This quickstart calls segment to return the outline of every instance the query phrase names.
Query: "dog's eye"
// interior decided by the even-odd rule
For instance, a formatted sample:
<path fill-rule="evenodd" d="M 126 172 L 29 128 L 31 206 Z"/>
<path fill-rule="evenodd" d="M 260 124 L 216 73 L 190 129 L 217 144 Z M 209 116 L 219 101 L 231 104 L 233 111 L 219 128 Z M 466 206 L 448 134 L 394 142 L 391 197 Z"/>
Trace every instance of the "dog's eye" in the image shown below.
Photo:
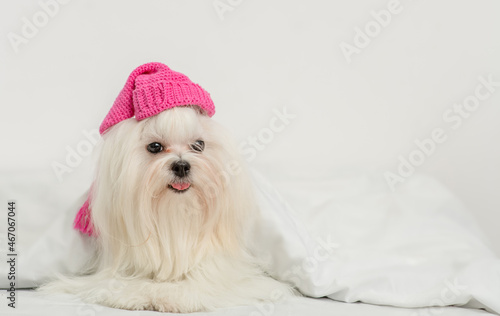
<path fill-rule="evenodd" d="M 161 152 L 163 150 L 163 146 L 159 143 L 158 142 L 154 142 L 147 145 L 147 150 L 151 153 L 155 154 Z"/>
<path fill-rule="evenodd" d="M 191 143 L 191 147 L 194 151 L 201 152 L 204 150 L 205 146 L 205 144 L 203 140 L 196 140 L 192 145 Z"/>

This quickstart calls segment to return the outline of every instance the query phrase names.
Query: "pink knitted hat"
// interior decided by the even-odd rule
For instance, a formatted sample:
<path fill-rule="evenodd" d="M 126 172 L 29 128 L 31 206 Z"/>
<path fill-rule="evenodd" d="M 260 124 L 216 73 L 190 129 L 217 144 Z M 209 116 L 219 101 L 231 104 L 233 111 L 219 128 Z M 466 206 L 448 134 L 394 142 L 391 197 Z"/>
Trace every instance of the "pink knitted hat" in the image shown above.
<path fill-rule="evenodd" d="M 192 82 L 188 77 L 180 73 L 173 71 L 167 66 L 161 63 L 147 63 L 135 69 L 130 75 L 124 87 L 116 99 L 112 107 L 99 128 L 101 135 L 110 127 L 124 120 L 134 116 L 139 121 L 157 114 L 165 110 L 178 106 L 195 105 L 202 109 L 209 117 L 213 116 L 215 112 L 214 105 L 209 94 L 201 87 L 197 84 Z"/>
<path fill-rule="evenodd" d="M 154 62 L 142 65 L 138 67 L 131 73 L 109 112 L 100 126 L 100 133 L 103 134 L 110 128 L 121 121 L 134 117 L 139 121 L 157 114 L 165 110 L 175 107 L 193 105 L 198 106 L 204 113 L 210 117 L 214 116 L 215 108 L 209 94 L 202 87 L 197 84 L 192 82 L 187 76 L 172 70 L 167 66 L 161 63 Z M 90 201 L 90 194 L 87 200 L 79 211 L 74 222 L 74 227 L 84 233 L 89 235 L 93 235 L 93 229 L 91 220 Z"/>

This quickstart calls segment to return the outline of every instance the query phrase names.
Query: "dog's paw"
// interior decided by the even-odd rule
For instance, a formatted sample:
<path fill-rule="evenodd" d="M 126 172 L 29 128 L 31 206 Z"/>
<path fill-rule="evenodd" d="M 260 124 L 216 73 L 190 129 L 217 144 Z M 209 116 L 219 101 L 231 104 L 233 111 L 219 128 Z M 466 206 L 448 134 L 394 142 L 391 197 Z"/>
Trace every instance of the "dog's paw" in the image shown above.
<path fill-rule="evenodd" d="M 101 300 L 97 300 L 95 303 L 101 304 L 109 307 L 121 309 L 132 310 L 155 310 L 154 306 L 152 302 L 151 298 L 135 293 L 135 295 L 131 295 L 108 297 Z"/>
<path fill-rule="evenodd" d="M 176 304 L 172 304 L 170 301 L 166 300 L 155 300 L 152 302 L 152 306 L 153 310 L 161 312 L 174 313 L 178 313 L 182 312 Z"/>
<path fill-rule="evenodd" d="M 98 288 L 91 288 L 87 291 L 82 291 L 78 294 L 86 302 L 103 305 L 114 308 L 130 310 L 154 310 L 152 303 L 152 295 L 140 284 L 114 280 L 108 280 L 105 282 L 101 282 Z"/>
<path fill-rule="evenodd" d="M 156 311 L 162 312 L 175 313 L 184 313 L 201 312 L 208 311 L 200 306 L 196 306 L 192 304 L 179 304 L 178 302 L 174 302 L 170 299 L 157 299 L 152 301 L 152 309 Z"/>
<path fill-rule="evenodd" d="M 205 298 L 195 289 L 188 288 L 184 286 L 179 286 L 179 284 L 174 285 L 166 283 L 157 283 L 151 292 L 152 296 L 152 302 L 153 310 L 161 312 L 180 313 L 205 312 L 212 311 L 204 305 Z"/>

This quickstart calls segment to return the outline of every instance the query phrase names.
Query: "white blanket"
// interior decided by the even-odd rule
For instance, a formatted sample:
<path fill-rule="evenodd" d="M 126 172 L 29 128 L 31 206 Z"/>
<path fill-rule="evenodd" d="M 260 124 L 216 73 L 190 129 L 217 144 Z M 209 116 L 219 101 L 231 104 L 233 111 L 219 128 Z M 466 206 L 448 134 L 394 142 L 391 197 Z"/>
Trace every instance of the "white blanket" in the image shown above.
<path fill-rule="evenodd" d="M 253 252 L 264 261 L 270 274 L 277 278 L 294 284 L 303 294 L 313 297 L 326 297 L 347 302 L 360 302 L 405 307 L 418 307 L 460 305 L 486 309 L 491 312 L 500 313 L 500 262 L 489 249 L 487 242 L 468 213 L 461 204 L 449 191 L 434 180 L 423 176 L 413 176 L 398 192 L 390 192 L 385 183 L 365 176 L 336 178 L 321 181 L 277 183 L 280 192 L 260 175 L 254 172 L 255 187 L 260 208 L 260 217 L 251 226 Z M 49 227 L 36 226 L 39 220 L 35 212 L 46 214 L 53 205 L 47 205 L 24 200 L 24 205 L 31 205 L 31 215 L 24 213 L 19 228 L 20 253 L 17 269 L 17 287 L 33 287 L 57 272 L 64 273 L 77 271 L 92 252 L 89 239 L 71 228 L 74 216 L 85 197 L 84 193 L 81 198 L 69 200 L 53 219 Z M 35 181 L 18 188 L 25 192 L 41 185 Z M 6 275 L 8 267 L 2 259 L 0 274 Z M 0 287 L 7 288 L 6 278 L 0 278 Z M 4 246 L 0 251 L 5 259 Z M 40 175 L 32 178 L 44 180 Z"/>
<path fill-rule="evenodd" d="M 415 176 L 398 191 L 392 193 L 384 182 L 365 176 L 306 182 L 288 182 L 280 186 L 283 194 L 279 194 L 262 176 L 255 174 L 258 196 L 262 212 L 260 220 L 254 226 L 254 250 L 260 257 L 267 258 L 269 271 L 279 278 L 293 283 L 304 294 L 314 297 L 327 296 L 336 300 L 408 307 L 463 305 L 474 307 L 484 307 L 491 311 L 500 313 L 500 261 L 489 249 L 484 237 L 469 214 L 458 200 L 445 188 L 434 180 L 423 176 Z"/>

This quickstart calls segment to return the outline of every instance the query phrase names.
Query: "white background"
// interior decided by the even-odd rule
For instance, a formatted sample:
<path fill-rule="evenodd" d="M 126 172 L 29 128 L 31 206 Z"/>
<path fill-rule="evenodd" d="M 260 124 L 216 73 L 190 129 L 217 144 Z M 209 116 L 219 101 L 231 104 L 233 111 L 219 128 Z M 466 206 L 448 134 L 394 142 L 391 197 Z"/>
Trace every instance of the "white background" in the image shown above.
<path fill-rule="evenodd" d="M 87 140 L 82 132 L 97 129 L 131 71 L 145 62 L 159 61 L 186 75 L 209 91 L 216 105 L 215 119 L 227 127 L 238 142 L 246 141 L 249 136 L 258 136 L 283 107 L 296 116 L 260 150 L 250 164 L 273 178 L 328 177 L 350 170 L 373 170 L 383 178 L 386 171 L 397 173 L 398 156 L 408 157 L 417 148 L 413 140 L 428 138 L 434 128 L 442 128 L 448 137 L 415 171 L 432 175 L 447 185 L 475 215 L 500 254 L 499 208 L 500 174 L 500 86 L 456 129 L 442 118 L 445 112 L 474 93 L 480 75 L 500 82 L 500 3 L 496 1 L 445 1 L 401 0 L 389 22 L 348 62 L 340 47 L 342 42 L 354 45 L 356 30 L 376 21 L 370 11 L 387 10 L 389 1 L 293 1 L 289 0 L 151 1 L 72 1 L 51 7 L 53 17 L 47 15 L 38 1 L 3 2 L 0 6 L 0 134 L 1 145 L 0 166 L 2 187 L 13 188 L 1 193 L 2 201 L 13 198 L 21 205 L 36 196 L 37 201 L 51 201 L 54 206 L 62 191 L 67 199 L 81 195 L 91 182 L 92 158 L 82 155 L 82 162 L 58 179 L 52 168 L 54 162 L 64 164 L 69 150 L 75 150 Z M 9 38 L 23 36 L 23 27 L 38 17 L 40 26 L 21 44 L 14 46 Z M 23 211 L 40 217 L 39 228 L 49 221 L 34 204 Z M 228 11 L 219 12 L 213 4 L 224 6 Z M 37 171 L 45 174 L 44 180 L 36 179 Z M 56 216 L 60 210 L 54 207 L 50 216 Z"/>

